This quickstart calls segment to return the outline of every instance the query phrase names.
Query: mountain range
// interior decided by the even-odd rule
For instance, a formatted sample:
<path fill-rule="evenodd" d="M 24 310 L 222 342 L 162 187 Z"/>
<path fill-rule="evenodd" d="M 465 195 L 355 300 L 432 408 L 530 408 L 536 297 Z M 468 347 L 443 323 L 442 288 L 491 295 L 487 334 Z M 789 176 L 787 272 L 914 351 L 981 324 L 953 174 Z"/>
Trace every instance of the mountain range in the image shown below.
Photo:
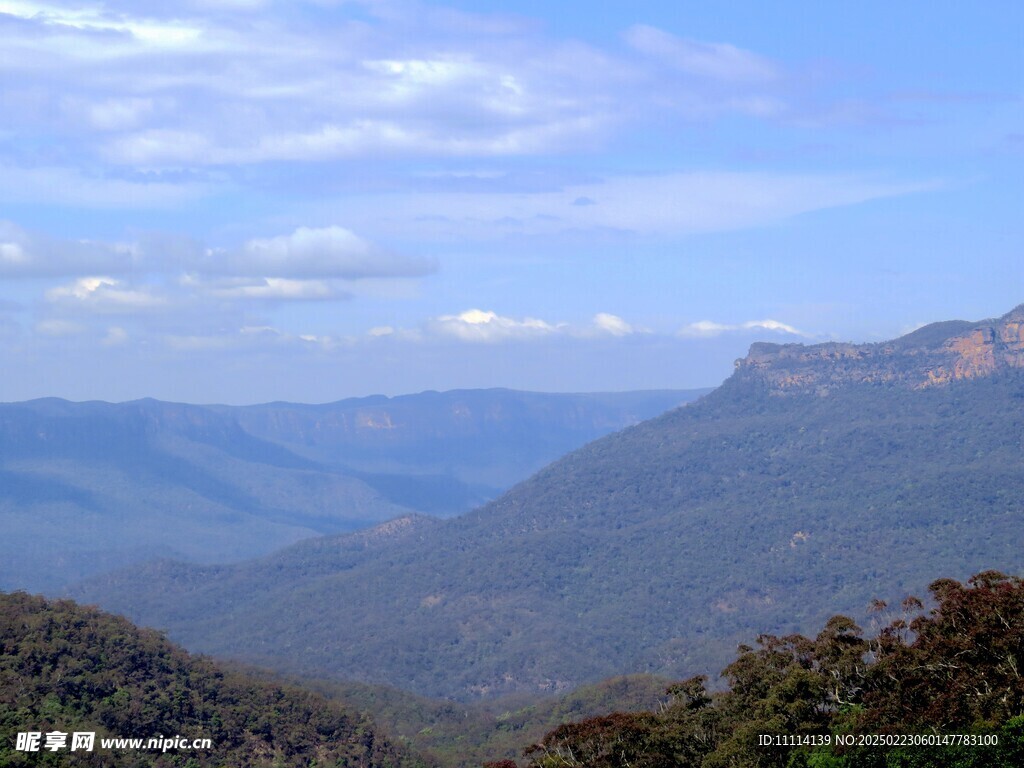
<path fill-rule="evenodd" d="M 638 671 L 680 676 L 720 669 L 740 644 L 761 633 L 807 632 L 838 611 L 861 616 L 870 600 L 923 592 L 935 572 L 958 578 L 989 568 L 1019 573 L 1024 562 L 1024 340 L 1024 305 L 995 320 L 931 324 L 897 340 L 879 344 L 755 345 L 723 386 L 696 402 L 578 448 L 475 511 L 443 522 L 411 515 L 367 532 L 309 540 L 257 560 L 206 568 L 166 561 L 94 579 L 75 588 L 74 594 L 163 629 L 191 649 L 240 658 L 291 672 L 396 685 L 423 694 L 469 699 L 516 691 L 553 692 L 614 674 Z"/>
<path fill-rule="evenodd" d="M 200 563 L 228 562 L 264 554 L 306 537 L 357 530 L 410 512 L 448 517 L 482 503 L 558 456 L 593 439 L 698 397 L 702 391 L 593 394 L 548 394 L 495 390 L 469 390 L 395 397 L 359 398 L 321 405 L 277 403 L 249 407 L 197 406 L 146 400 L 117 404 L 47 399 L 0 405 L 0 511 L 6 531 L 0 542 L 0 588 L 53 591 L 87 575 L 162 556 Z"/>

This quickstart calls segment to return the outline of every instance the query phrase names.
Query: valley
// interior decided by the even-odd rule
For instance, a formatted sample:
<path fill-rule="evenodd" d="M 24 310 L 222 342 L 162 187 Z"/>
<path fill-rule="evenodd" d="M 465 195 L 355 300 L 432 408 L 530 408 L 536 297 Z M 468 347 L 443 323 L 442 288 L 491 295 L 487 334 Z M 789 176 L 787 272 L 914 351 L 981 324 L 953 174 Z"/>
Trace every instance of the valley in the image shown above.
<path fill-rule="evenodd" d="M 338 716 L 372 722 L 401 764 L 461 768 L 526 756 L 539 768 L 565 753 L 605 749 L 605 738 L 622 745 L 621 725 L 650 730 L 646 755 L 673 749 L 679 722 L 662 719 L 688 701 L 716 702 L 699 718 L 729 718 L 742 666 L 776 658 L 772 637 L 795 643 L 840 611 L 872 627 L 871 602 L 924 592 L 936 572 L 961 580 L 976 572 L 1021 571 L 1020 509 L 1024 506 L 1024 365 L 1021 308 L 983 323 L 940 323 L 876 345 L 755 345 L 722 386 L 697 400 L 687 393 L 607 395 L 601 403 L 521 393 L 426 393 L 456 417 L 446 430 L 427 428 L 414 397 L 392 410 L 386 400 L 327 406 L 277 404 L 235 409 L 142 402 L 119 406 L 48 401 L 8 406 L 3 414 L 7 503 L 101 510 L 98 500 L 183 486 L 206 503 L 247 508 L 257 520 L 336 526 L 328 499 L 354 498 L 348 481 L 405 473 L 411 478 L 379 512 L 390 519 L 352 531 L 308 537 L 280 549 L 230 562 L 188 563 L 173 547 L 163 559 L 85 575 L 66 593 L 161 630 L 190 650 L 229 660 L 236 672 L 277 686 L 284 677 L 337 703 Z M 442 463 L 436 445 L 496 441 L 495 429 L 523 434 L 502 444 L 525 461 L 576 428 L 601 429 L 663 398 L 691 398 L 678 407 L 576 448 L 471 512 L 441 518 L 393 501 L 435 471 L 464 484 L 499 479 L 500 452 L 456 451 Z M 42 614 L 80 610 L 15 594 L 10 609 Z M 527 441 L 530 415 L 542 421 L 560 413 L 559 428 Z M 713 750 L 749 750 L 749 744 L 717 736 Z M 69 482 L 32 484 L 34 466 Z M 187 516 L 178 514 L 173 542 L 188 532 Z M 708 693 L 694 693 L 695 675 L 708 681 Z M 978 584 L 1010 584 L 988 575 Z M 92 613 L 86 622 L 117 622 Z M 753 638 L 771 652 L 749 650 Z M 452 408 L 453 398 L 475 409 Z"/>
<path fill-rule="evenodd" d="M 54 591 L 90 575 L 161 557 L 208 564 L 243 560 L 316 535 L 354 531 L 409 513 L 446 517 L 471 509 L 573 447 L 701 396 L 705 391 L 559 395 L 489 390 L 347 400 L 319 406 L 280 403 L 242 408 L 187 405 L 148 400 L 117 404 L 49 399 L 0 405 L 0 511 L 6 522 L 6 534 L 0 541 L 0 588 Z"/>
<path fill-rule="evenodd" d="M 739 644 L 758 634 L 807 631 L 837 611 L 860 616 L 873 598 L 923 590 L 937 570 L 959 579 L 989 567 L 1015 572 L 1022 566 L 1019 515 L 1024 502 L 1022 457 L 1024 379 L 1012 351 L 1019 338 L 1021 308 L 980 326 L 992 330 L 992 369 L 933 385 L 922 359 L 955 366 L 965 338 L 978 338 L 977 324 L 922 329 L 901 340 L 862 349 L 864 360 L 881 353 L 896 376 L 883 381 L 845 354 L 838 365 L 830 347 L 756 347 L 728 382 L 698 402 L 596 441 L 565 456 L 478 510 L 446 521 L 406 520 L 371 537 L 344 535 L 304 542 L 258 560 L 207 568 L 164 562 L 91 579 L 71 593 L 164 629 L 187 647 L 303 675 L 395 685 L 423 695 L 469 700 L 511 693 L 554 694 L 619 673 L 651 673 L 676 677 L 710 672 L 724 665 Z M 795 352 L 805 367 L 829 377 L 829 385 L 777 386 L 773 377 L 789 372 Z"/>

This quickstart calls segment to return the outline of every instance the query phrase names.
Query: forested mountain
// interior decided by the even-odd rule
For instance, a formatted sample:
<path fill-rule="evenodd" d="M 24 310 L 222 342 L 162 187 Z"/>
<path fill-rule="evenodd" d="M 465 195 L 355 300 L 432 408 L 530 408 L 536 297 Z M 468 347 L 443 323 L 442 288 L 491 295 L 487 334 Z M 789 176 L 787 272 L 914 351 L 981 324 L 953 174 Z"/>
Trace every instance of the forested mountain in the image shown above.
<path fill-rule="evenodd" d="M 302 690 L 263 682 L 222 670 L 209 660 L 192 657 L 151 630 L 139 630 L 123 619 L 65 601 L 50 602 L 21 593 L 0 594 L 0 765 L 11 768 L 19 766 L 183 766 L 187 768 L 306 768 L 310 766 L 366 768 L 413 768 L 422 764 L 380 737 L 369 723 L 334 702 Z M 190 748 L 145 747 L 150 738 L 173 740 L 180 736 Z M 71 749 L 74 732 L 94 734 L 92 748 Z M 17 733 L 39 734 L 34 752 L 25 743 L 19 751 Z M 103 746 L 104 739 L 143 739 L 143 746 L 115 745 Z M 45 747 L 47 733 L 64 734 L 63 746 Z M 209 747 L 195 743 L 208 738 Z"/>
<path fill-rule="evenodd" d="M 1024 763 L 1024 687 L 1017 663 L 1024 653 L 1024 581 L 991 571 L 974 575 L 967 585 L 943 578 L 930 585 L 934 608 L 926 613 L 919 599 L 908 597 L 898 609 L 876 604 L 883 626 L 867 635 L 847 617 L 834 615 L 814 637 L 761 635 L 755 648 L 744 645 L 737 659 L 723 671 L 729 690 L 710 694 L 702 678 L 692 678 L 669 687 L 672 703 L 647 712 L 615 712 L 558 727 L 526 749 L 530 768 L 722 768 L 737 766 L 753 768 L 883 768 L 896 765 L 953 768 L 1016 768 Z M 490 762 L 490 768 L 514 768 L 514 762 Z"/>
<path fill-rule="evenodd" d="M 266 553 L 306 537 L 359 529 L 412 511 L 444 516 L 470 509 L 559 455 L 594 438 L 695 398 L 701 392 L 668 392 L 562 395 L 486 390 L 358 399 L 318 406 L 281 403 L 243 408 L 194 406 L 146 400 L 120 404 L 70 402 L 54 399 L 0 405 L 0 508 L 5 534 L 0 541 L 0 587 L 52 591 L 89 574 L 162 556 L 203 563 L 234 561 Z"/>
<path fill-rule="evenodd" d="M 680 677 L 721 668 L 737 645 L 757 634 L 809 631 L 837 611 L 858 616 L 875 596 L 922 591 L 937 571 L 959 578 L 990 567 L 1018 573 L 1024 561 L 1024 453 L 1024 343 L 1021 335 L 1024 307 L 994 321 L 932 325 L 893 342 L 873 345 L 757 345 L 722 387 L 696 403 L 589 444 L 549 466 L 495 501 L 467 515 L 429 525 L 361 551 L 347 538 L 329 538 L 253 562 L 206 571 L 165 563 L 92 581 L 75 594 L 161 628 L 191 648 L 255 661 L 291 671 L 388 683 L 423 693 L 469 698 L 515 691 L 557 691 L 614 674 L 649 671 Z"/>

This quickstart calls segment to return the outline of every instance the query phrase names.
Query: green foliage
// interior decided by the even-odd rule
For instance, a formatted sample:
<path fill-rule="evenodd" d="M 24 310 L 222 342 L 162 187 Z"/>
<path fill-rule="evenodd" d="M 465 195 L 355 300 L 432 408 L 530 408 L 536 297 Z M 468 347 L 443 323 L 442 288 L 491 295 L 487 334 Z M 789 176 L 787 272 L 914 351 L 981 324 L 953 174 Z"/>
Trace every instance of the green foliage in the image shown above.
<path fill-rule="evenodd" d="M 0 594 L 0 766 L 52 765 L 101 766 L 115 761 L 118 766 L 201 768 L 231 766 L 238 768 L 338 768 L 342 766 L 412 768 L 418 763 L 377 735 L 367 721 L 331 701 L 298 689 L 262 682 L 221 669 L 206 659 L 193 657 L 167 642 L 158 632 L 137 629 L 123 619 L 64 601 L 49 602 L 23 593 Z M 96 747 L 92 753 L 62 751 L 33 753 L 14 750 L 17 732 L 50 730 L 96 732 Z M 101 751 L 98 740 L 105 737 L 149 738 L 158 736 L 212 739 L 212 749 L 186 752 Z"/>
<path fill-rule="evenodd" d="M 943 766 L 962 768 L 1007 768 L 1024 764 L 1024 687 L 1016 663 L 1024 656 L 1024 580 L 988 570 L 973 577 L 966 586 L 947 578 L 931 584 L 935 608 L 912 619 L 894 618 L 867 641 L 848 617 L 834 616 L 815 638 L 760 636 L 757 649 L 746 647 L 724 673 L 729 689 L 710 695 L 699 678 L 670 688 L 674 702 L 657 712 L 606 715 L 553 729 L 538 745 L 525 749 L 531 768 L 639 766 L 826 768 L 917 768 Z M 998 746 L 957 744 L 887 746 L 857 743 L 859 735 L 887 737 L 914 735 L 935 736 L 962 734 L 999 737 Z M 794 737 L 829 739 L 853 737 L 853 745 L 793 743 Z M 761 735 L 785 737 L 789 742 L 761 745 Z M 921 611 L 922 603 L 912 597 L 903 603 L 906 611 Z"/>
<path fill-rule="evenodd" d="M 425 699 L 397 689 L 363 684 L 300 680 L 301 684 L 336 699 L 352 709 L 366 712 L 390 737 L 399 741 L 430 761 L 446 768 L 476 768 L 484 761 L 508 760 L 520 755 L 522 744 L 539 741 L 546 732 L 562 724 L 595 716 L 610 710 L 635 711 L 661 707 L 670 698 L 664 693 L 669 680 L 646 675 L 617 677 L 555 696 L 531 696 L 523 694 L 468 703 Z"/>

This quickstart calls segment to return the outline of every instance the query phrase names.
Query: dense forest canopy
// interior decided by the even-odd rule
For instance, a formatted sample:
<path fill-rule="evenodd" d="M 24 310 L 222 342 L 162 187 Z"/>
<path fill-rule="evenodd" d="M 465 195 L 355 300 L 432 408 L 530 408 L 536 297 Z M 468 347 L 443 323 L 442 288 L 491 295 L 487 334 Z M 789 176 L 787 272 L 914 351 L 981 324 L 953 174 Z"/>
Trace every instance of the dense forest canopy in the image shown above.
<path fill-rule="evenodd" d="M 433 709 L 447 708 L 453 716 L 436 739 L 419 740 L 433 755 L 418 759 L 380 735 L 364 716 L 309 691 L 258 679 L 185 654 L 154 631 L 137 629 L 123 619 L 66 601 L 49 601 L 20 593 L 0 595 L 0 765 L 70 765 L 70 752 L 25 752 L 15 748 L 20 731 L 95 731 L 98 737 L 203 736 L 211 739 L 211 750 L 74 754 L 74 765 L 104 766 L 113 754 L 119 766 L 250 767 L 471 765 L 470 756 L 500 749 L 544 719 L 559 718 L 563 721 L 521 754 L 529 768 L 715 768 L 757 766 L 784 768 L 874 768 L 936 766 L 1007 768 L 1024 764 L 1024 579 L 987 570 L 962 583 L 947 578 L 932 582 L 927 602 L 911 596 L 893 607 L 876 600 L 869 633 L 845 616 L 832 616 L 815 636 L 762 634 L 723 670 L 724 691 L 701 675 L 671 684 L 653 709 L 586 716 L 601 699 L 612 706 L 649 696 L 651 681 L 625 679 L 562 702 L 505 714 L 490 728 L 468 710 L 390 695 L 391 707 L 413 707 L 425 718 L 445 719 Z M 505 757 L 489 764 L 509 768 L 518 762 Z M 457 733 L 457 719 L 466 722 L 466 733 Z M 395 722 L 411 715 L 394 711 Z"/>
<path fill-rule="evenodd" d="M 929 588 L 936 607 L 924 613 L 921 599 L 907 598 L 895 611 L 879 601 L 875 606 L 885 623 L 868 637 L 849 617 L 834 616 L 815 637 L 761 635 L 755 647 L 741 646 L 739 657 L 722 672 L 729 689 L 711 694 L 702 676 L 669 687 L 671 703 L 655 711 L 611 714 L 560 726 L 526 751 L 531 768 L 679 768 L 694 767 L 881 768 L 889 766 L 1019 767 L 1024 761 L 1024 580 L 990 570 L 973 576 L 966 585 L 948 578 L 935 581 Z"/>
<path fill-rule="evenodd" d="M 385 768 L 411 768 L 421 764 L 379 736 L 365 719 L 338 704 L 304 690 L 261 681 L 222 669 L 207 659 L 191 656 L 154 631 L 136 628 L 122 618 L 64 601 L 49 601 L 22 593 L 0 594 L 0 765 L 6 767 L 49 765 L 204 768 Z M 93 751 L 48 750 L 18 751 L 17 733 L 95 733 Z M 101 738 L 152 738 L 210 739 L 210 749 L 178 750 L 101 749 Z"/>

